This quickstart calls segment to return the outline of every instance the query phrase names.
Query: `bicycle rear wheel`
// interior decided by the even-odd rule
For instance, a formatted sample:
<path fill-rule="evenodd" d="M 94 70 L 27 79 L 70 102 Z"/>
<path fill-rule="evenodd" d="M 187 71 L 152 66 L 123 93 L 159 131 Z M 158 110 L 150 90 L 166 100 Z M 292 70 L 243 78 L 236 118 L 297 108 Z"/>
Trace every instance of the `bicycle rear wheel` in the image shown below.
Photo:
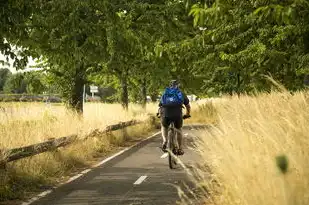
<path fill-rule="evenodd" d="M 168 149 L 169 149 L 168 153 L 168 157 L 169 165 L 170 169 L 174 169 L 176 167 L 177 163 L 174 153 L 173 154 L 175 147 L 175 131 L 173 126 L 172 126 L 169 131 L 168 136 L 169 140 L 168 141 Z"/>

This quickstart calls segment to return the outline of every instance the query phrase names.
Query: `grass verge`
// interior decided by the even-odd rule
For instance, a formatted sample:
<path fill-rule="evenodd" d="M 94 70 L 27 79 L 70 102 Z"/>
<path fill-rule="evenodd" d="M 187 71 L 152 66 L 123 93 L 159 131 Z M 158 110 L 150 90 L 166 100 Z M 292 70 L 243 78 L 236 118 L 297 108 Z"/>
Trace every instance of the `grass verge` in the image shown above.
<path fill-rule="evenodd" d="M 299 92 L 292 95 L 287 92 L 273 92 L 269 94 L 261 94 L 255 97 L 245 96 L 230 98 L 226 101 L 218 102 L 214 105 L 217 115 L 217 125 L 210 129 L 196 132 L 200 137 L 198 149 L 203 158 L 196 182 L 203 188 L 206 204 L 231 205 L 257 205 L 261 204 L 272 205 L 305 205 L 309 204 L 309 168 L 308 164 L 309 158 L 309 142 L 308 138 L 309 128 L 309 92 Z"/>
<path fill-rule="evenodd" d="M 22 159 L 8 164 L 4 173 L 2 173 L 2 178 L 0 192 L 0 199 L 4 204 L 11 203 L 16 203 L 28 196 L 30 196 L 37 192 L 42 191 L 68 179 L 69 177 L 86 168 L 94 164 L 103 158 L 117 151 L 133 144 L 141 140 L 151 132 L 154 128 L 149 124 L 144 125 L 138 125 L 127 128 L 121 131 L 117 131 L 103 135 L 99 135 L 89 138 L 85 141 L 77 142 L 67 147 L 58 149 L 52 152 L 45 153 L 29 158 Z"/>
<path fill-rule="evenodd" d="M 137 125 L 107 134 L 98 134 L 86 140 L 77 141 L 72 145 L 49 152 L 40 154 L 36 156 L 19 160 L 15 162 L 8 163 L 5 169 L 0 169 L 0 204 L 16 204 L 27 197 L 31 197 L 35 193 L 43 191 L 64 181 L 77 172 L 90 166 L 105 157 L 123 148 L 133 144 L 148 136 L 154 129 L 152 122 Z M 98 117 L 91 117 L 86 111 L 84 120 L 78 120 L 72 115 L 54 112 L 47 112 L 47 116 L 53 116 L 57 119 L 49 118 L 47 119 L 35 113 L 31 115 L 31 111 L 38 109 L 36 104 L 29 104 L 22 107 L 10 107 L 13 105 L 8 105 L 6 110 L 10 109 L 15 110 L 11 113 L 2 114 L 3 119 L 7 120 L 6 123 L 2 123 L 1 132 L 11 136 L 15 135 L 15 140 L 9 140 L 13 143 L 6 142 L 4 138 L 0 140 L 2 147 L 10 148 L 46 140 L 48 137 L 43 135 L 45 130 L 44 124 L 49 127 L 50 131 L 54 129 L 54 134 L 49 137 L 62 137 L 60 134 L 67 135 L 73 132 L 73 128 L 81 128 L 78 133 L 81 138 L 90 133 L 90 128 L 104 128 L 106 124 L 111 124 L 118 121 L 110 119 L 110 123 L 104 123 L 108 117 L 101 119 Z M 122 117 L 121 121 L 134 118 L 142 120 L 146 118 L 147 113 L 136 106 L 131 109 L 130 114 L 117 109 L 107 111 L 114 112 L 118 119 Z M 63 124 L 68 125 L 68 120 L 73 124 L 65 130 L 65 126 L 61 125 L 60 118 Z M 11 130 L 11 124 L 22 126 L 22 128 Z M 118 105 L 106 105 L 110 108 L 118 108 Z M 39 139 L 28 133 L 36 133 L 36 136 L 42 135 Z M 81 129 L 93 123 L 86 131 Z M 28 117 L 22 115 L 23 111 L 28 113 Z M 94 105 L 98 108 L 102 109 L 101 105 Z M 19 119 L 17 110 L 21 111 Z M 57 107 L 56 110 L 63 109 L 62 107 Z M 11 118 L 5 117 L 10 114 Z M 97 114 L 93 111 L 93 115 Z"/>

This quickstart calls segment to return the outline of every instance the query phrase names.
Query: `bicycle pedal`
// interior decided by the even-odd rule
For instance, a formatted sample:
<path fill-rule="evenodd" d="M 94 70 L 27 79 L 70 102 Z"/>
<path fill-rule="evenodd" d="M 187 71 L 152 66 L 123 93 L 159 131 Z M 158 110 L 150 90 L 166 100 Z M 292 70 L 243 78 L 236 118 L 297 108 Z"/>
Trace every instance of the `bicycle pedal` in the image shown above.
<path fill-rule="evenodd" d="M 167 153 L 168 151 L 166 148 L 165 151 L 162 147 L 158 147 L 160 148 L 162 152 Z"/>

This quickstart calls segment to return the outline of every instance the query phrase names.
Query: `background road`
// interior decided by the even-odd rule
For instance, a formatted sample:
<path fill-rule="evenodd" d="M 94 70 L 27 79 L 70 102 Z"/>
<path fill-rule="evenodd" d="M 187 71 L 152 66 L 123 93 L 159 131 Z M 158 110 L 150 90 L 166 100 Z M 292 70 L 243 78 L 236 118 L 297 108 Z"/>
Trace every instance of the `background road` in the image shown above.
<path fill-rule="evenodd" d="M 159 205 L 176 204 L 176 201 L 179 200 L 179 195 L 176 187 L 172 186 L 171 184 L 182 187 L 184 183 L 188 184 L 190 188 L 194 189 L 194 184 L 190 182 L 189 178 L 185 170 L 181 166 L 174 170 L 169 170 L 167 158 L 160 158 L 163 154 L 159 147 L 161 144 L 161 138 L 158 134 L 157 136 L 117 157 L 110 161 L 94 169 L 83 176 L 75 180 L 56 189 L 50 194 L 31 204 L 34 205 L 101 205 L 105 204 L 114 205 L 138 205 L 142 204 L 153 205 Z M 192 144 L 191 128 L 185 128 L 183 131 L 186 139 L 185 153 L 181 158 L 185 165 L 192 168 L 198 160 L 199 155 L 189 148 Z"/>

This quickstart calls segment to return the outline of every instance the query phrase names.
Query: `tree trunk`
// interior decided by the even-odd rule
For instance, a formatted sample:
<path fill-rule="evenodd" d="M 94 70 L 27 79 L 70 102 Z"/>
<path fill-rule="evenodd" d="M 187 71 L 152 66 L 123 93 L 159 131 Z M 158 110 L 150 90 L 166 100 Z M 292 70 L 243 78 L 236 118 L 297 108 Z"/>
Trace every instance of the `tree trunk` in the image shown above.
<path fill-rule="evenodd" d="M 126 71 L 125 70 L 121 77 L 121 101 L 122 107 L 126 110 L 128 110 L 128 102 L 129 104 L 128 95 L 128 84 L 127 80 L 128 76 L 128 72 Z"/>
<path fill-rule="evenodd" d="M 240 96 L 240 85 L 241 87 L 240 75 L 241 74 L 237 73 L 237 94 L 239 98 Z"/>
<path fill-rule="evenodd" d="M 309 74 L 305 74 L 304 77 L 304 84 L 305 86 L 309 86 Z"/>
<path fill-rule="evenodd" d="M 71 109 L 79 114 L 82 114 L 83 112 L 83 88 L 85 81 L 85 69 L 83 64 L 77 68 L 76 73 L 74 79 L 74 87 L 73 87 L 69 101 L 69 105 Z"/>
<path fill-rule="evenodd" d="M 145 110 L 146 109 L 147 99 L 147 87 L 146 78 L 143 78 L 141 81 L 141 100 L 142 106 Z"/>

